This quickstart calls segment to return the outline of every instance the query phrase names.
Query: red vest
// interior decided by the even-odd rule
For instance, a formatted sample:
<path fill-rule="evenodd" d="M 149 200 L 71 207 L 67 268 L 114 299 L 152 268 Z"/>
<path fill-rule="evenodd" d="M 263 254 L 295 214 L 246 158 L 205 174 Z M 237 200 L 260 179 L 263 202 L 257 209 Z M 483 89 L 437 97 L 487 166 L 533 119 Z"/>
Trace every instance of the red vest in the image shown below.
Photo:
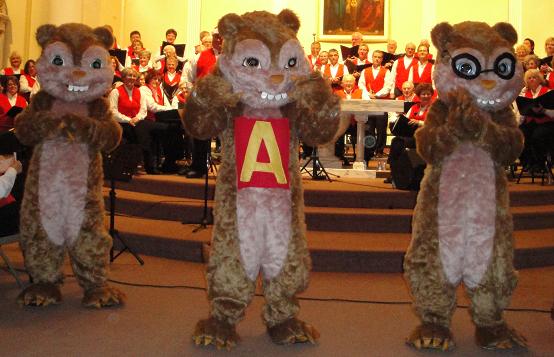
<path fill-rule="evenodd" d="M 395 86 L 399 89 L 401 89 L 404 82 L 408 80 L 409 71 L 412 66 L 416 63 L 417 63 L 417 58 L 413 57 L 410 64 L 406 68 L 404 65 L 404 56 L 399 58 L 398 57 L 397 63 L 398 62 L 396 69 L 396 73 Z"/>
<path fill-rule="evenodd" d="M 524 118 L 524 122 L 527 123 L 531 122 L 535 122 L 538 124 L 542 124 L 548 122 L 554 122 L 554 118 L 545 115 L 541 117 L 525 116 Z M 545 86 L 541 86 L 541 87 L 537 96 L 537 97 L 546 94 L 549 90 L 549 88 Z M 527 89 L 524 94 L 524 97 L 533 99 L 533 93 L 529 90 Z"/>
<path fill-rule="evenodd" d="M 324 74 L 324 77 L 331 78 L 339 78 L 343 76 L 344 74 L 344 66 L 343 64 L 339 64 L 337 72 L 335 77 L 332 76 L 330 67 L 330 63 L 327 63 L 325 66 L 323 74 Z"/>
<path fill-rule="evenodd" d="M 351 99 L 362 99 L 362 90 L 358 88 L 356 88 L 352 90 L 351 95 Z M 340 98 L 345 99 L 347 98 L 347 95 L 344 90 L 338 90 L 334 92 L 334 93 L 340 97 Z"/>
<path fill-rule="evenodd" d="M 4 75 L 6 76 L 13 75 L 15 74 L 13 68 L 11 67 L 8 67 L 4 68 Z"/>
<path fill-rule="evenodd" d="M 421 75 L 420 77 L 419 72 L 419 62 L 417 62 L 413 65 L 412 69 L 413 77 L 413 83 L 416 84 L 423 83 L 427 83 L 432 84 L 432 78 L 431 73 L 432 67 L 433 65 L 429 62 L 427 62 L 425 66 Z"/>
<path fill-rule="evenodd" d="M 33 87 L 36 81 L 36 78 L 34 78 L 30 75 L 28 74 L 24 74 L 25 77 L 28 83 L 28 85 L 31 89 Z"/>
<path fill-rule="evenodd" d="M 167 71 L 164 76 L 164 81 L 167 85 L 172 86 L 178 85 L 180 83 L 181 79 L 181 74 L 177 72 L 176 72 L 174 77 L 173 80 L 169 80 L 169 79 Z"/>
<path fill-rule="evenodd" d="M 134 87 L 132 91 L 132 102 L 130 99 L 126 89 L 124 85 L 120 85 L 117 89 L 119 93 L 118 104 L 118 109 L 120 113 L 125 115 L 131 118 L 135 117 L 140 111 L 140 104 L 141 94 L 138 88 Z"/>
<path fill-rule="evenodd" d="M 307 56 L 307 59 L 310 66 L 310 69 L 313 70 L 315 66 L 321 65 L 319 58 L 319 55 L 316 59 L 314 63 L 313 58 L 313 57 L 311 54 Z"/>
<path fill-rule="evenodd" d="M 154 100 L 154 102 L 160 105 L 164 105 L 164 98 L 163 93 L 160 87 L 153 88 L 149 86 L 148 85 L 148 89 L 152 92 L 152 97 Z M 155 121 L 155 114 L 152 112 L 148 111 L 146 118 L 146 119 L 150 120 Z"/>
<path fill-rule="evenodd" d="M 215 53 L 213 49 L 208 49 L 201 52 L 198 61 L 197 60 L 196 77 L 197 79 L 201 78 L 210 73 L 214 67 L 216 63 L 216 57 Z"/>
<path fill-rule="evenodd" d="M 7 197 L 0 199 L 0 208 L 9 204 L 15 202 L 15 197 L 14 199 L 13 195 L 9 194 Z"/>
<path fill-rule="evenodd" d="M 0 132 L 7 131 L 14 127 L 14 118 L 9 117 L 6 113 L 12 108 L 12 106 L 7 96 L 3 94 L 0 94 Z M 18 94 L 15 105 L 24 109 L 27 105 L 25 98 Z"/>
<path fill-rule="evenodd" d="M 368 91 L 372 91 L 375 93 L 382 89 L 384 85 L 385 76 L 388 70 L 385 67 L 381 66 L 379 70 L 378 74 L 376 78 L 373 77 L 373 67 L 369 67 L 364 70 L 365 76 L 364 74 L 365 79 L 366 87 Z"/>
<path fill-rule="evenodd" d="M 425 121 L 430 106 L 429 106 L 420 114 L 421 107 L 420 102 L 416 104 L 415 103 L 411 109 L 411 112 L 409 118 L 410 119 L 418 120 L 421 121 Z"/>

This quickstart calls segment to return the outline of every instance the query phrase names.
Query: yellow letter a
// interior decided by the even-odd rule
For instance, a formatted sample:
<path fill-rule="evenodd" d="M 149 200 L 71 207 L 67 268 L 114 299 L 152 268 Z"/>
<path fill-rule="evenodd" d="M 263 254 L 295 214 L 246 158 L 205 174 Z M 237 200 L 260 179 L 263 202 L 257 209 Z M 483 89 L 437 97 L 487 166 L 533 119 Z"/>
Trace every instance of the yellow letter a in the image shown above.
<path fill-rule="evenodd" d="M 282 184 L 286 184 L 286 177 L 283 168 L 281 156 L 273 128 L 269 122 L 261 121 L 257 121 L 254 125 L 248 143 L 245 154 L 245 158 L 240 177 L 240 181 L 244 182 L 248 182 L 251 180 L 253 172 L 256 171 L 271 173 L 275 176 L 277 183 Z M 260 150 L 262 141 L 264 142 L 268 153 L 269 159 L 269 163 L 258 162 L 257 157 Z"/>

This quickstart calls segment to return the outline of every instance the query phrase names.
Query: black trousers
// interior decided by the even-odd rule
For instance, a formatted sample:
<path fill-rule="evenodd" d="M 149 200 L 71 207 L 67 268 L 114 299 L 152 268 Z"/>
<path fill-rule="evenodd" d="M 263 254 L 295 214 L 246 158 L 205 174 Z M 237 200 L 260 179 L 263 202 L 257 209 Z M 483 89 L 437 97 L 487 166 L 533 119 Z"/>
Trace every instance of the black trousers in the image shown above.
<path fill-rule="evenodd" d="M 17 202 L 13 202 L 2 207 L 0 207 L 0 222 L 2 222 L 0 225 L 0 236 L 6 236 L 14 234 L 19 231 L 19 205 Z"/>
<path fill-rule="evenodd" d="M 382 154 L 386 144 L 387 132 L 387 127 L 388 117 L 387 113 L 376 115 L 369 115 L 367 123 L 367 133 L 375 137 L 377 142 L 373 148 L 366 148 L 364 151 L 364 160 L 368 161 L 373 157 L 375 153 Z"/>
<path fill-rule="evenodd" d="M 545 160 L 547 152 L 554 152 L 554 122 L 549 122 L 541 124 L 538 124 L 534 122 L 530 122 L 520 125 L 520 129 L 523 133 L 525 138 L 523 150 L 520 159 L 522 165 L 533 165 L 540 164 Z"/>
<path fill-rule="evenodd" d="M 211 140 L 205 140 L 193 139 L 193 143 L 192 160 L 190 167 L 191 170 L 201 173 L 207 173 L 207 156 L 209 149 L 210 151 Z"/>
<path fill-rule="evenodd" d="M 158 143 L 161 143 L 165 156 L 166 162 L 173 163 L 183 155 L 183 148 L 184 144 L 182 130 L 179 123 L 171 123 L 157 122 L 149 120 L 141 120 L 134 126 L 126 123 L 122 123 L 123 133 L 123 138 L 129 142 L 138 144 L 143 151 L 145 166 L 153 168 L 156 163 L 156 155 L 158 151 Z"/>

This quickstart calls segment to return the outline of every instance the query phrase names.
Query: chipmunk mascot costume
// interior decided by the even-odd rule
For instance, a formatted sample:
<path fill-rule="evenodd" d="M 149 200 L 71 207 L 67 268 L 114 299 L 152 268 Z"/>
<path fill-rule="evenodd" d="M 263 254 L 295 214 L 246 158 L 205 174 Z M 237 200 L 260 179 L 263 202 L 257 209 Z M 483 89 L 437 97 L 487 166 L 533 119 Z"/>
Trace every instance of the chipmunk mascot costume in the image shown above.
<path fill-rule="evenodd" d="M 183 116 L 183 124 L 193 136 L 204 139 L 221 135 L 223 156 L 216 185 L 212 250 L 207 269 L 208 293 L 211 310 L 210 319 L 198 321 L 193 338 L 196 344 L 208 345 L 213 344 L 220 348 L 232 348 L 238 340 L 235 327 L 242 318 L 254 294 L 259 270 L 263 272 L 263 289 L 266 302 L 263 311 L 263 319 L 272 341 L 278 344 L 288 344 L 315 340 L 319 334 L 313 327 L 296 318 L 299 308 L 295 294 L 307 288 L 310 263 L 305 234 L 303 194 L 298 163 L 298 140 L 314 145 L 330 141 L 337 131 L 340 113 L 339 98 L 332 94 L 330 87 L 319 74 L 311 73 L 302 48 L 296 37 L 300 24 L 296 15 L 290 10 L 284 10 L 277 15 L 262 11 L 251 12 L 243 15 L 229 14 L 220 19 L 218 26 L 219 35 L 223 37 L 223 49 L 212 72 L 199 80 L 187 100 Z"/>
<path fill-rule="evenodd" d="M 121 130 L 117 122 L 113 119 L 107 103 L 102 97 L 110 87 L 113 76 L 108 50 L 113 42 L 112 34 L 104 27 L 93 29 L 85 25 L 72 23 L 59 26 L 43 25 L 37 29 L 36 38 L 43 51 L 37 62 L 37 69 L 42 89 L 32 99 L 30 105 L 16 118 L 15 127 L 17 136 L 22 143 L 34 147 L 27 177 L 21 212 L 20 235 L 26 268 L 34 283 L 23 290 L 17 299 L 21 304 L 43 306 L 59 303 L 62 299 L 60 289 L 63 281 L 62 266 L 66 249 L 69 253 L 73 270 L 80 286 L 84 289 L 83 305 L 94 307 L 116 305 L 122 303 L 123 294 L 106 284 L 111 240 L 104 226 L 104 206 L 101 191 L 103 179 L 101 151 L 110 151 L 117 146 L 121 136 Z"/>
<path fill-rule="evenodd" d="M 447 23 L 438 24 L 431 32 L 432 40 L 438 51 L 435 67 L 434 78 L 439 98 L 431 107 L 424 126 L 416 131 L 417 151 L 428 164 L 417 200 L 412 225 L 412 241 L 405 258 L 404 270 L 421 324 L 406 341 L 417 348 L 434 348 L 446 350 L 455 345 L 449 328 L 456 303 L 456 288 L 462 281 L 471 300 L 470 315 L 476 327 L 475 337 L 478 345 L 488 349 L 504 349 L 525 345 L 525 339 L 506 324 L 503 315 L 517 282 L 517 274 L 513 266 L 513 226 L 510 210 L 505 167 L 513 162 L 522 150 L 523 138 L 510 105 L 523 88 L 522 67 L 514 57 L 513 47 L 517 40 L 516 30 L 508 23 L 499 23 L 491 27 L 482 22 L 464 22 L 452 26 Z"/>

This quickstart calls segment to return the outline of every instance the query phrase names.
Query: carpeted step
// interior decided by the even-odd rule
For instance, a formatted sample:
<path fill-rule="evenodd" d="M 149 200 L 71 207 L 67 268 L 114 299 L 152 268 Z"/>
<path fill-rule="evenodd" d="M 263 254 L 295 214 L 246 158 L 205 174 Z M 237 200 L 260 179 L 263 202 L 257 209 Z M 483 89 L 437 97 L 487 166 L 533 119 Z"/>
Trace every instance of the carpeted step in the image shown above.
<path fill-rule="evenodd" d="M 309 249 L 311 253 L 314 271 L 359 272 L 401 272 L 403 258 L 410 241 L 410 233 L 361 233 L 308 231 L 307 236 Z M 209 250 L 212 226 L 203 227 L 192 224 L 183 225 L 179 222 L 120 216 L 116 216 L 115 227 L 123 239 L 137 253 L 182 260 L 201 262 L 205 260 Z M 554 265 L 554 229 L 515 231 L 515 263 L 517 268 L 527 268 Z M 117 240 L 114 244 L 117 250 L 122 246 Z M 192 232 L 199 227 L 198 232 Z M 105 223 L 108 224 L 108 216 Z"/>
<path fill-rule="evenodd" d="M 312 207 L 306 206 L 305 211 L 308 230 L 319 231 L 371 232 L 379 233 L 407 233 L 411 232 L 412 209 L 321 207 Z M 194 223 L 203 221 L 204 201 L 202 200 L 127 191 L 119 189 L 117 193 L 116 204 L 116 212 L 129 216 Z M 514 228 L 517 230 L 554 228 L 554 205 L 537 205 L 533 206 L 519 206 L 511 208 L 514 218 Z M 209 200 L 207 222 L 212 223 L 212 210 L 213 202 Z M 103 188 L 107 207 L 109 208 L 108 188 Z"/>
<path fill-rule="evenodd" d="M 415 192 L 393 189 L 390 184 L 384 184 L 382 180 L 372 179 L 363 179 L 341 178 L 332 182 L 324 181 L 316 181 L 303 178 L 305 206 L 334 207 L 374 208 L 394 209 L 399 208 L 409 209 L 415 206 L 417 193 Z M 129 182 L 116 182 L 116 189 L 166 196 L 171 196 L 179 198 L 204 199 L 204 179 L 189 179 L 174 175 L 137 175 Z M 526 183 L 518 184 L 509 181 L 511 206 L 547 205 L 554 203 L 554 186 Z M 213 200 L 215 179 L 211 175 L 208 184 L 208 199 Z"/>

